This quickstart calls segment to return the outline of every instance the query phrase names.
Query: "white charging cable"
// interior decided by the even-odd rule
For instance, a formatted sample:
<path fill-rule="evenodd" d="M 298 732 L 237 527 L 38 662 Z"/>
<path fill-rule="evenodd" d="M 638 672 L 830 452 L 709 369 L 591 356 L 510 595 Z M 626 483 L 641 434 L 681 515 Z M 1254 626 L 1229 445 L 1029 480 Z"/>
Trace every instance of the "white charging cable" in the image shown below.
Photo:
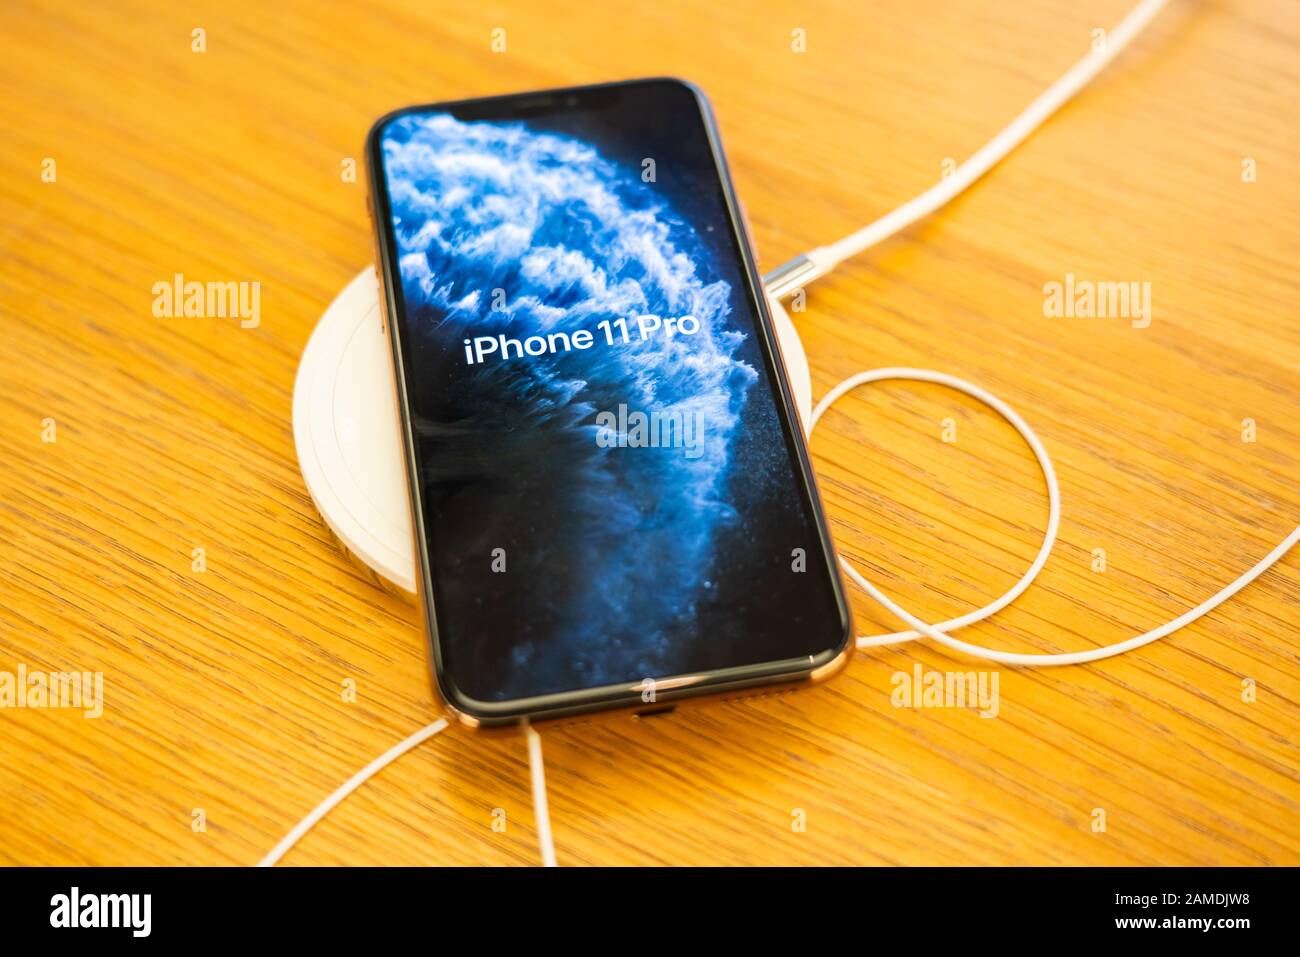
<path fill-rule="evenodd" d="M 438 734 L 448 726 L 447 719 L 439 719 L 422 728 L 385 752 L 356 773 L 337 789 L 291 830 L 259 863 L 259 867 L 272 867 L 304 835 L 340 803 L 370 778 L 402 755 Z"/>
<path fill-rule="evenodd" d="M 1003 129 L 950 175 L 923 193 L 872 223 L 832 244 L 815 248 L 778 267 L 764 277 L 765 289 L 770 296 L 780 299 L 831 271 L 839 263 L 872 247 L 937 210 L 970 186 L 1003 159 L 1115 59 L 1164 7 L 1168 0 L 1143 0 L 1079 61 L 1057 80 Z"/>
<path fill-rule="evenodd" d="M 524 732 L 528 743 L 531 785 L 535 820 L 543 863 L 547 867 L 555 867 L 557 864 L 550 823 L 549 809 L 544 770 L 544 761 L 540 736 L 526 719 L 523 723 Z"/>
<path fill-rule="evenodd" d="M 809 422 L 809 435 L 827 409 L 854 388 L 888 379 L 930 382 L 960 391 L 990 406 L 1019 432 L 1035 455 L 1048 490 L 1049 512 L 1044 539 L 1032 564 L 1012 588 L 990 604 L 955 619 L 931 625 L 913 616 L 873 585 L 841 556 L 839 560 L 847 575 L 871 597 L 914 630 L 859 638 L 856 646 L 863 648 L 893 644 L 924 636 L 972 656 L 1011 665 L 1054 666 L 1087 663 L 1129 651 L 1169 635 L 1196 620 L 1238 592 L 1274 564 L 1300 540 L 1300 525 L 1252 568 L 1204 602 L 1158 628 L 1115 644 L 1078 652 L 1055 654 L 1027 654 L 999 651 L 961 641 L 945 633 L 984 619 L 1011 604 L 1030 586 L 1045 564 L 1056 541 L 1060 518 L 1060 495 L 1056 475 L 1047 451 L 1029 425 L 1005 403 L 978 386 L 945 373 L 914 369 L 885 368 L 859 373 L 837 384 L 819 402 Z M 764 277 L 767 294 L 779 299 L 832 270 L 839 263 L 874 246 L 940 208 L 988 172 L 1122 52 L 1165 6 L 1168 0 L 1143 0 L 1096 46 L 951 175 L 917 197 L 860 230 L 828 246 L 818 247 L 790 261 Z"/>
<path fill-rule="evenodd" d="M 440 719 L 429 724 L 392 747 L 355 774 L 332 793 L 290 831 L 259 863 L 259 867 L 272 867 L 313 827 L 339 804 L 369 779 L 406 753 L 448 728 L 448 719 Z M 532 795 L 537 832 L 544 866 L 552 867 L 557 865 L 550 823 L 542 748 L 540 736 L 525 719 L 522 726 L 528 747 Z"/>
<path fill-rule="evenodd" d="M 1033 563 L 1013 587 L 995 601 L 971 613 L 933 625 L 923 622 L 897 604 L 859 573 L 842 555 L 838 558 L 848 576 L 882 606 L 915 630 L 857 639 L 858 649 L 899 643 L 924 636 L 969 655 L 1009 665 L 1050 666 L 1082 664 L 1121 654 L 1163 638 L 1200 618 L 1246 586 L 1274 564 L 1300 540 L 1299 525 L 1280 544 L 1244 574 L 1210 598 L 1180 616 L 1155 629 L 1114 644 L 1076 652 L 1053 654 L 1027 654 L 994 650 L 952 638 L 947 632 L 984 619 L 1011 604 L 1037 577 L 1056 542 L 1060 517 L 1060 495 L 1058 481 L 1048 452 L 1030 426 L 1004 402 L 977 385 L 944 373 L 910 368 L 885 368 L 859 373 L 839 383 L 818 402 L 809 424 L 809 436 L 827 410 L 849 392 L 864 385 L 887 380 L 908 380 L 938 384 L 962 392 L 989 406 L 1014 427 L 1035 454 L 1048 490 L 1049 512 L 1043 541 Z"/>
<path fill-rule="evenodd" d="M 965 615 L 931 626 L 896 604 L 840 556 L 840 562 L 848 576 L 882 606 L 915 630 L 857 638 L 858 649 L 897 643 L 924 636 L 969 655 L 1010 665 L 1045 666 L 1080 664 L 1117 655 L 1165 637 L 1196 620 L 1238 592 L 1284 556 L 1300 539 L 1300 525 L 1251 569 L 1203 603 L 1158 628 L 1117 643 L 1084 651 L 1056 654 L 1021 654 L 990 649 L 958 640 L 945 633 L 984 619 L 1011 604 L 1034 581 L 1049 557 L 1060 526 L 1060 492 L 1050 455 L 1028 424 L 1004 402 L 977 385 L 944 373 L 910 368 L 884 368 L 860 373 L 839 383 L 819 401 L 809 424 L 809 436 L 825 412 L 848 392 L 863 385 L 886 380 L 905 380 L 932 383 L 955 389 L 988 405 L 1015 428 L 1035 454 L 1048 489 L 1049 511 L 1043 542 L 1032 564 L 1012 588 L 991 603 Z M 867 249 L 940 208 L 991 169 L 1108 65 L 1161 10 L 1168 0 L 1143 0 L 1110 32 L 1105 41 L 1063 75 L 993 139 L 941 183 L 868 226 L 829 246 L 819 247 L 788 262 L 764 278 L 768 295 L 779 299 L 832 270 L 840 262 Z M 405 739 L 358 772 L 299 823 L 261 862 L 260 866 L 274 865 L 308 830 L 370 777 L 408 751 L 447 728 L 447 721 L 441 718 Z M 556 861 L 549 818 L 540 735 L 525 721 L 524 730 L 528 745 L 534 809 L 543 864 L 554 867 Z"/>

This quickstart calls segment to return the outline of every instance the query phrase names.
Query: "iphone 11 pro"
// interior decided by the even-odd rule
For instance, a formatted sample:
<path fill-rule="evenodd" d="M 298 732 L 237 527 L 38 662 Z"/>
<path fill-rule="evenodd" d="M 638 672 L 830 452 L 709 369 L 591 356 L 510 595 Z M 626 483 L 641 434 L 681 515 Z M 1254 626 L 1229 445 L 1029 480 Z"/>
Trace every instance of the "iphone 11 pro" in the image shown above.
<path fill-rule="evenodd" d="M 390 333 L 418 559 L 417 579 L 437 692 L 448 708 L 470 726 L 488 726 L 613 709 L 656 710 L 692 698 L 814 683 L 837 672 L 851 652 L 850 618 L 803 436 L 708 104 L 696 87 L 673 79 L 652 79 L 405 108 L 379 119 L 367 139 L 367 159 L 386 325 Z"/>

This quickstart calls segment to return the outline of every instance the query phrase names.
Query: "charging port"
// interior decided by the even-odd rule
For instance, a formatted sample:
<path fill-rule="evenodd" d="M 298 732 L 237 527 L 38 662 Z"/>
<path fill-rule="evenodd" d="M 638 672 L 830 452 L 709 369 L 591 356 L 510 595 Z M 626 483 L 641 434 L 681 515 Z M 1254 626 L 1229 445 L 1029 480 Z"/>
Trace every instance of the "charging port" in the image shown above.
<path fill-rule="evenodd" d="M 666 715 L 676 710 L 676 705 L 666 705 L 642 710 L 634 713 L 634 718 L 645 718 Z"/>

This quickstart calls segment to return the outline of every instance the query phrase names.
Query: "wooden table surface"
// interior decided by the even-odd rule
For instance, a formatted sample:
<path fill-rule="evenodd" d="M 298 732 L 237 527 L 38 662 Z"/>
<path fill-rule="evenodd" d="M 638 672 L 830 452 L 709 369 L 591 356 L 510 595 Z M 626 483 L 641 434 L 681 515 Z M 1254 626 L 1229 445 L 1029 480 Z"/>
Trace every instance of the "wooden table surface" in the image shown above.
<path fill-rule="evenodd" d="M 646 75 L 684 75 L 711 95 L 764 268 L 844 234 L 923 190 L 992 135 L 1124 15 L 1130 0 L 817 3 L 428 3 L 203 3 L 18 3 L 0 7 L 0 255 L 0 669 L 103 671 L 103 717 L 56 709 L 0 710 L 0 861 L 16 864 L 252 864 L 352 771 L 435 716 L 414 607 L 376 587 L 333 543 L 298 474 L 289 411 L 297 362 L 322 308 L 372 256 L 362 185 L 343 175 L 375 116 L 408 103 Z M 965 197 L 810 289 L 800 325 L 818 395 L 851 372 L 889 364 L 931 367 L 975 380 L 1010 402 L 1040 432 L 1059 469 L 1064 511 L 1059 545 L 1039 582 L 1016 605 L 962 636 L 1009 650 L 1076 650 L 1123 639 L 1170 619 L 1238 577 L 1300 522 L 1300 8 L 1291 0 L 1177 0 L 1105 75 Z M 895 673 L 982 669 L 923 642 L 858 655 L 845 676 L 808 693 L 706 706 L 665 719 L 577 725 L 544 732 L 555 837 L 561 864 L 704 863 L 1300 863 L 1300 553 L 1200 622 L 1159 644 L 1095 665 L 1041 671 L 999 668 L 1000 712 L 892 706 Z M 1012 430 L 974 403 L 937 387 L 891 383 L 860 393 L 829 414 L 812 447 L 840 547 L 902 604 L 934 622 L 985 602 L 1007 588 L 1034 556 L 1047 509 L 1037 466 Z M 523 741 L 452 731 L 407 756 L 338 809 L 285 858 L 287 864 L 531 864 L 538 860 Z M 179 273 L 190 279 L 261 282 L 261 322 L 154 317 L 152 286 Z M 1153 322 L 1045 316 L 1043 287 L 1069 274 L 1088 281 L 1150 282 Z M 859 632 L 895 631 L 888 615 L 855 593 Z"/>

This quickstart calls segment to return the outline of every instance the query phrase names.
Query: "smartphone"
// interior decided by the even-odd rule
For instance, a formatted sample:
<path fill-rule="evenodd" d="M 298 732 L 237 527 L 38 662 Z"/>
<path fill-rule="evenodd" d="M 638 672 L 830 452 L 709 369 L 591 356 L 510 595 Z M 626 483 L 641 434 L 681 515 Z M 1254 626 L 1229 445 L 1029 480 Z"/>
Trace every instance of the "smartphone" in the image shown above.
<path fill-rule="evenodd" d="M 436 693 L 466 725 L 485 727 L 617 709 L 648 713 L 694 698 L 814 683 L 839 671 L 851 652 L 851 622 L 804 440 L 753 257 L 707 101 L 696 86 L 674 79 L 650 79 L 405 108 L 378 120 L 365 147 L 386 329 L 390 335 L 418 561 L 417 579 Z"/>

